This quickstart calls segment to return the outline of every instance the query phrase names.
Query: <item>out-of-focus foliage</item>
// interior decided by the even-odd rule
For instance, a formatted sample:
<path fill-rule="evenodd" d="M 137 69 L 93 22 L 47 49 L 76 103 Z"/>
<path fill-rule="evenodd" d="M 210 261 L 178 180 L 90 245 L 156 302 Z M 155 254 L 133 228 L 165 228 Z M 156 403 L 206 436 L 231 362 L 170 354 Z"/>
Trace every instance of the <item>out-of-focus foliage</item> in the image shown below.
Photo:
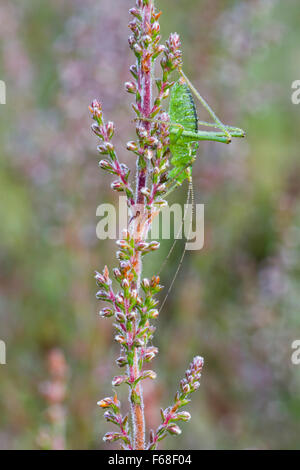
<path fill-rule="evenodd" d="M 202 354 L 206 360 L 201 388 L 193 400 L 193 418 L 181 436 L 165 443 L 166 448 L 299 448 L 300 416 L 300 368 L 291 364 L 291 341 L 300 338 L 299 293 L 300 262 L 299 147 L 300 108 L 291 103 L 291 82 L 299 78 L 299 1 L 235 0 L 156 0 L 162 11 L 162 31 L 165 39 L 172 30 L 180 33 L 183 42 L 185 71 L 225 121 L 246 129 L 247 139 L 228 146 L 212 143 L 202 144 L 193 172 L 197 202 L 205 203 L 205 248 L 199 252 L 189 252 L 180 275 L 159 320 L 155 343 L 161 350 L 154 366 L 160 376 L 155 386 L 152 382 L 145 391 L 148 425 L 158 425 L 160 405 L 165 406 L 170 402 L 170 390 L 176 390 L 178 371 L 183 370 L 195 354 Z M 7 366 L 0 366 L 0 448 L 37 448 L 37 437 L 46 420 L 44 399 L 39 392 L 39 384 L 47 378 L 47 353 L 57 347 L 64 351 L 69 369 L 67 408 L 67 444 L 69 448 L 105 448 L 100 439 L 106 425 L 96 406 L 97 399 L 111 393 L 110 379 L 117 371 L 114 361 L 116 354 L 109 322 L 97 318 L 93 270 L 104 264 L 115 266 L 113 242 L 96 240 L 96 206 L 102 202 L 113 202 L 108 181 L 97 167 L 98 161 L 87 108 L 93 97 L 101 99 L 107 117 L 117 124 L 116 144 L 120 155 L 133 170 L 135 164 L 123 145 L 132 137 L 130 99 L 123 89 L 123 82 L 129 78 L 128 66 L 133 62 L 127 43 L 130 0 L 102 0 L 28 1 L 2 0 L 0 8 L 0 78 L 7 84 L 7 105 L 0 105 L 1 278 L 0 311 L 0 338 L 7 343 Z M 178 262 L 179 248 L 162 275 L 163 285 L 168 285 Z M 169 247 L 165 240 L 158 256 L 145 268 L 150 274 Z"/>

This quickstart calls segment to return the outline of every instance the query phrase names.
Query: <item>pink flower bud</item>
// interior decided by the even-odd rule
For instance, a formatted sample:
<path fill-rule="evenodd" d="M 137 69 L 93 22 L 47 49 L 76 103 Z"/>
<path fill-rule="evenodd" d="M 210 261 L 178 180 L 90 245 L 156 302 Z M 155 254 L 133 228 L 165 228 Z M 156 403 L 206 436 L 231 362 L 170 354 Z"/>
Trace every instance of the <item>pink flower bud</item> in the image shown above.
<path fill-rule="evenodd" d="M 122 275 L 121 276 L 121 272 L 118 268 L 114 268 L 113 271 L 113 273 L 116 279 L 118 280 L 120 279 Z"/>
<path fill-rule="evenodd" d="M 160 184 L 156 189 L 156 194 L 161 194 L 165 192 L 166 190 L 166 185 L 164 184 Z"/>
<path fill-rule="evenodd" d="M 141 56 L 143 52 L 143 50 L 139 44 L 135 43 L 133 46 L 133 49 L 136 56 Z"/>
<path fill-rule="evenodd" d="M 99 137 L 103 138 L 102 126 L 101 129 L 98 124 L 95 121 L 91 126 L 92 131 Z"/>
<path fill-rule="evenodd" d="M 150 193 L 151 194 L 149 189 L 145 187 L 143 188 L 142 188 L 140 192 L 145 196 L 148 197 L 150 197 Z"/>
<path fill-rule="evenodd" d="M 97 151 L 102 155 L 104 155 L 108 153 L 106 146 L 106 144 L 104 143 L 101 144 L 97 146 Z"/>
<path fill-rule="evenodd" d="M 149 311 L 149 316 L 151 319 L 155 319 L 158 318 L 159 314 L 159 311 L 157 309 L 153 309 Z"/>
<path fill-rule="evenodd" d="M 123 183 L 119 180 L 115 180 L 115 181 L 111 183 L 111 188 L 114 190 L 118 191 L 122 191 L 124 187 Z"/>
<path fill-rule="evenodd" d="M 101 169 L 109 171 L 114 170 L 113 166 L 106 160 L 101 160 L 99 163 L 99 165 Z"/>
<path fill-rule="evenodd" d="M 116 320 L 120 323 L 125 323 L 126 319 L 125 315 L 121 312 L 116 312 L 115 315 Z"/>
<path fill-rule="evenodd" d="M 130 15 L 131 13 L 132 15 L 140 20 L 141 20 L 141 16 L 140 11 L 138 8 L 131 8 L 129 11 Z"/>
<path fill-rule="evenodd" d="M 163 45 L 158 45 L 160 46 L 157 46 L 156 50 L 156 54 L 159 54 L 165 51 L 166 49 L 167 48 Z"/>
<path fill-rule="evenodd" d="M 121 438 L 121 437 L 120 433 L 116 432 L 109 432 L 104 435 L 103 440 L 105 442 L 113 442 Z"/>
<path fill-rule="evenodd" d="M 119 294 L 118 293 L 115 299 L 118 304 L 122 305 L 124 302 L 124 301 L 123 297 Z"/>
<path fill-rule="evenodd" d="M 182 431 L 181 430 L 176 424 L 173 424 L 169 426 L 168 425 L 167 430 L 168 432 L 173 435 L 180 435 Z"/>
<path fill-rule="evenodd" d="M 151 251 L 155 251 L 156 250 L 160 247 L 160 243 L 156 241 L 153 241 L 149 243 L 149 248 Z"/>
<path fill-rule="evenodd" d="M 120 344 L 124 344 L 126 342 L 126 338 L 122 335 L 116 335 L 114 338 L 116 342 L 118 342 Z"/>
<path fill-rule="evenodd" d="M 128 380 L 128 376 L 124 375 L 122 376 L 115 376 L 112 380 L 112 386 L 118 386 L 127 381 L 125 380 Z"/>
<path fill-rule="evenodd" d="M 190 392 L 190 387 L 187 383 L 185 384 L 181 387 L 183 392 L 184 394 L 185 392 L 185 394 Z"/>
<path fill-rule="evenodd" d="M 96 298 L 99 300 L 107 300 L 109 298 L 109 294 L 105 291 L 103 290 L 99 290 L 96 294 Z"/>
<path fill-rule="evenodd" d="M 112 316 L 113 316 L 114 313 L 113 310 L 107 307 L 103 309 L 99 312 L 99 315 L 103 318 L 108 318 Z"/>
<path fill-rule="evenodd" d="M 120 356 L 117 360 L 116 358 L 116 363 L 119 367 L 123 367 L 127 364 L 127 360 L 125 356 Z"/>
<path fill-rule="evenodd" d="M 151 43 L 152 39 L 150 35 L 144 35 L 141 40 L 142 40 L 142 41 L 144 45 L 144 47 L 146 47 L 147 48 L 150 43 Z"/>
<path fill-rule="evenodd" d="M 142 375 L 143 375 L 143 379 L 149 378 L 153 380 L 155 380 L 157 378 L 157 374 L 153 371 L 151 370 L 147 370 L 149 371 L 144 371 Z"/>
<path fill-rule="evenodd" d="M 158 352 L 158 348 L 154 347 L 150 347 L 146 349 L 145 349 L 143 353 L 143 357 L 145 361 L 149 362 L 154 359 Z"/>
<path fill-rule="evenodd" d="M 134 345 L 134 346 L 140 348 L 138 347 L 143 347 L 144 345 L 144 340 L 141 338 L 137 338 L 136 340 L 135 338 Z"/>
<path fill-rule="evenodd" d="M 122 239 L 118 240 L 117 239 L 116 243 L 120 248 L 124 249 L 128 249 L 129 247 L 129 246 L 126 240 Z"/>
<path fill-rule="evenodd" d="M 106 126 L 107 137 L 110 139 L 112 138 L 115 131 L 115 127 L 113 122 L 111 121 L 109 121 Z"/>
<path fill-rule="evenodd" d="M 144 153 L 145 158 L 149 159 L 147 160 L 152 160 L 154 153 L 153 155 L 153 151 L 150 150 L 152 149 L 147 148 Z"/>
<path fill-rule="evenodd" d="M 106 285 L 106 280 L 103 274 L 101 274 L 96 271 L 95 273 L 95 277 L 96 281 L 99 285 Z"/>
<path fill-rule="evenodd" d="M 138 74 L 137 67 L 136 65 L 132 65 L 130 68 L 130 71 L 132 75 L 136 78 L 137 78 Z"/>
<path fill-rule="evenodd" d="M 127 315 L 127 317 L 128 321 L 132 321 L 136 319 L 137 315 L 135 311 L 134 310 L 130 312 Z"/>
<path fill-rule="evenodd" d="M 129 287 L 129 281 L 127 279 L 123 279 L 121 283 L 121 287 L 124 289 L 128 289 Z"/>
<path fill-rule="evenodd" d="M 131 293 L 131 298 L 136 299 L 138 295 L 138 293 L 136 289 L 132 289 L 130 295 Z"/>
<path fill-rule="evenodd" d="M 140 126 L 137 127 L 136 131 L 138 135 L 141 139 L 144 139 L 148 137 L 148 131 L 144 128 L 146 127 L 144 127 L 140 125 Z"/>
<path fill-rule="evenodd" d="M 152 28 L 151 28 L 154 33 L 159 33 L 160 29 L 160 27 L 159 22 L 155 21 L 152 26 Z"/>
<path fill-rule="evenodd" d="M 129 46 L 132 50 L 134 46 L 135 45 L 136 41 L 134 37 L 135 36 L 130 35 L 132 36 L 129 36 L 128 40 Z"/>
<path fill-rule="evenodd" d="M 92 102 L 90 107 L 89 108 L 89 109 L 92 114 L 94 118 L 98 118 L 100 121 L 102 118 L 102 106 L 100 102 L 98 100 L 94 99 Z"/>
<path fill-rule="evenodd" d="M 136 85 L 134 82 L 126 82 L 125 84 L 125 88 L 128 93 L 130 93 L 135 94 L 137 90 Z"/>
<path fill-rule="evenodd" d="M 178 420 L 183 420 L 181 421 L 187 422 L 191 419 L 191 415 L 190 413 L 186 411 L 182 411 L 182 412 L 176 414 L 176 416 Z"/>
<path fill-rule="evenodd" d="M 127 143 L 127 150 L 134 152 L 136 152 L 138 149 L 137 144 L 133 141 L 131 141 Z"/>
<path fill-rule="evenodd" d="M 97 402 L 97 405 L 102 408 L 108 408 L 112 406 L 113 404 L 114 406 L 114 402 L 112 397 L 107 397 Z"/>
<path fill-rule="evenodd" d="M 142 282 L 142 285 L 145 290 L 148 290 L 150 287 L 150 282 L 148 278 L 144 278 Z"/>
<path fill-rule="evenodd" d="M 159 142 L 157 138 L 153 136 L 152 136 L 150 137 L 149 137 L 148 141 L 149 145 L 154 146 L 152 147 L 157 147 L 157 146 Z"/>

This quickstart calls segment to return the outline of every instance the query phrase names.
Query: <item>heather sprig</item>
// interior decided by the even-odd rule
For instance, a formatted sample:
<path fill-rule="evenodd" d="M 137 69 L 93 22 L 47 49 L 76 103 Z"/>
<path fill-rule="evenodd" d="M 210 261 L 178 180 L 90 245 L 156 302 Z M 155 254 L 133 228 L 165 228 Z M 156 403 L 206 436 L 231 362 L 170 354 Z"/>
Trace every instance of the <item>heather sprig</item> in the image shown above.
<path fill-rule="evenodd" d="M 150 439 L 148 449 L 152 450 L 156 449 L 158 442 L 164 439 L 168 434 L 175 435 L 181 434 L 181 430 L 177 423 L 179 421 L 188 422 L 191 418 L 190 413 L 185 411 L 179 411 L 183 406 L 187 405 L 190 401 L 189 395 L 195 391 L 200 387 L 200 382 L 201 374 L 204 362 L 203 358 L 199 356 L 196 356 L 185 373 L 185 377 L 180 381 L 180 389 L 176 393 L 173 406 L 161 410 L 162 424 L 157 428 L 156 432 L 152 431 L 150 433 Z"/>
<path fill-rule="evenodd" d="M 68 374 L 68 367 L 63 352 L 58 349 L 52 349 L 47 356 L 47 363 L 49 374 L 49 380 L 44 382 L 40 386 L 40 392 L 47 404 L 45 415 L 47 419 L 47 424 L 40 429 L 37 441 L 39 447 L 45 450 L 64 450 L 66 447 L 66 410 L 64 402 L 66 397 Z"/>
<path fill-rule="evenodd" d="M 95 277 L 99 289 L 95 297 L 110 304 L 101 309 L 100 314 L 102 318 L 114 317 L 115 341 L 119 344 L 120 354 L 116 361 L 117 366 L 124 369 L 124 373 L 113 378 L 111 385 L 115 388 L 123 384 L 129 386 L 129 398 L 132 423 L 130 428 L 127 415 L 123 417 L 117 394 L 99 401 L 98 405 L 105 410 L 104 418 L 118 427 L 118 431 L 109 432 L 103 437 L 106 442 L 120 441 L 123 449 L 146 450 L 145 423 L 142 384 L 145 379 L 156 379 L 156 373 L 147 366 L 156 356 L 159 350 L 150 343 L 156 328 L 152 322 L 159 316 L 158 301 L 155 296 L 162 290 L 159 276 L 154 275 L 151 279 L 142 278 L 142 261 L 144 256 L 158 249 L 159 242 L 146 240 L 154 218 L 159 212 L 160 208 L 168 203 L 163 199 L 167 192 L 168 170 L 170 157 L 169 116 L 162 108 L 163 101 L 167 98 L 174 83 L 169 75 L 181 66 L 182 58 L 180 38 L 177 33 L 171 34 L 165 45 L 160 44 L 161 38 L 159 20 L 161 13 L 155 9 L 153 0 L 136 0 L 136 6 L 129 11 L 133 18 L 129 24 L 130 31 L 129 45 L 135 55 L 135 63 L 130 67 L 131 79 L 125 83 L 125 90 L 135 96 L 135 101 L 132 106 L 135 114 L 137 140 L 127 142 L 127 150 L 134 154 L 136 161 L 136 183 L 134 192 L 129 179 L 130 174 L 128 167 L 119 161 L 112 140 L 116 128 L 112 122 L 105 123 L 101 104 L 95 99 L 89 107 L 93 118 L 92 130 L 100 140 L 97 150 L 105 157 L 99 164 L 102 169 L 117 177 L 111 185 L 112 189 L 126 194 L 130 217 L 128 227 L 123 230 L 122 238 L 116 242 L 118 266 L 113 269 L 113 280 L 110 276 L 108 268 L 104 268 L 102 273 L 96 272 Z M 179 434 L 176 420 L 187 420 L 188 414 L 184 412 L 178 414 L 178 409 L 189 401 L 188 395 L 196 389 L 200 375 L 200 358 L 196 357 L 189 369 L 178 393 L 173 407 L 163 412 L 163 422 L 156 433 L 151 432 L 148 448 L 156 448 L 158 442 L 168 434 Z M 153 79 L 154 61 L 160 57 L 161 78 Z M 152 97 L 154 82 L 157 90 L 156 96 Z"/>

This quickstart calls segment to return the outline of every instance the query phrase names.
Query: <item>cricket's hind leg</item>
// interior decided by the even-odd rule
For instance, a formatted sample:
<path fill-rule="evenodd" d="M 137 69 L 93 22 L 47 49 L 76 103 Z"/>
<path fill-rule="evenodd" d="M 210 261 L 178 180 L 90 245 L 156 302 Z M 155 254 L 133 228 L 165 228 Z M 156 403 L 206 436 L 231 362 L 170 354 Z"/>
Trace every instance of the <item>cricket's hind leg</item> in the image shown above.
<path fill-rule="evenodd" d="M 179 68 L 179 72 L 190 88 L 193 92 L 196 97 L 207 111 L 216 123 L 216 127 L 222 130 L 227 138 L 227 143 L 231 143 L 231 134 L 228 130 L 227 126 L 224 125 L 206 101 L 200 94 L 186 76 L 181 68 Z"/>
<path fill-rule="evenodd" d="M 244 130 L 236 127 L 225 125 L 225 126 L 230 132 L 232 137 L 245 137 L 245 135 L 246 135 Z M 218 128 L 217 127 L 214 123 L 211 123 L 203 121 L 198 121 L 198 125 L 203 126 L 214 128 Z"/>

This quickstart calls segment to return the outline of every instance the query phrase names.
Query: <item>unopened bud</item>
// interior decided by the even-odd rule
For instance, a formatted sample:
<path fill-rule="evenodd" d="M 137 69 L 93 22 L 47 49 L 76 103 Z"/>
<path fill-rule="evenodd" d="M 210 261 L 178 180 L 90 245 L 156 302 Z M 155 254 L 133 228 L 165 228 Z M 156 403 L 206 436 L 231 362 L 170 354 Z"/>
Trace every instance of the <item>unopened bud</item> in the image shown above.
<path fill-rule="evenodd" d="M 157 375 L 154 371 L 150 370 L 143 372 L 143 379 L 149 378 L 153 380 L 155 380 L 157 376 Z"/>
<path fill-rule="evenodd" d="M 140 20 L 141 20 L 141 16 L 140 11 L 138 8 L 131 8 L 129 11 L 130 15 L 131 13 L 132 15 Z"/>
<path fill-rule="evenodd" d="M 113 271 L 113 273 L 116 279 L 118 280 L 122 277 L 121 272 L 118 268 L 114 268 Z"/>
<path fill-rule="evenodd" d="M 137 90 L 136 85 L 134 82 L 126 82 L 125 84 L 125 88 L 128 93 L 130 93 L 135 94 Z"/>
<path fill-rule="evenodd" d="M 115 299 L 117 303 L 122 305 L 124 302 L 124 301 L 123 297 L 119 294 L 118 293 Z"/>
<path fill-rule="evenodd" d="M 103 138 L 103 134 L 99 126 L 96 122 L 93 122 L 93 124 L 91 126 L 92 131 L 99 137 Z"/>
<path fill-rule="evenodd" d="M 115 131 L 115 127 L 113 122 L 111 121 L 109 121 L 106 126 L 106 130 L 108 138 L 110 139 L 112 138 Z"/>
<path fill-rule="evenodd" d="M 137 78 L 138 74 L 137 68 L 136 65 L 132 65 L 130 68 L 130 70 L 131 74 L 135 77 L 133 78 Z"/>
<path fill-rule="evenodd" d="M 152 160 L 153 156 L 153 151 L 151 149 L 147 148 L 144 153 L 145 158 L 149 159 L 147 160 Z"/>
<path fill-rule="evenodd" d="M 160 243 L 156 241 L 153 241 L 149 243 L 149 248 L 151 251 L 155 251 L 156 250 L 160 247 Z"/>
<path fill-rule="evenodd" d="M 126 342 L 126 338 L 122 335 L 116 335 L 114 338 L 116 342 L 118 342 L 120 344 L 124 344 Z"/>
<path fill-rule="evenodd" d="M 168 426 L 167 430 L 170 434 L 175 435 L 180 435 L 182 431 L 181 430 L 178 425 L 173 424 L 170 426 Z"/>
<path fill-rule="evenodd" d="M 125 315 L 121 312 L 116 312 L 115 315 L 116 320 L 120 323 L 125 323 L 126 319 Z"/>
<path fill-rule="evenodd" d="M 146 241 L 139 241 L 136 246 L 136 249 L 139 251 L 144 251 L 148 249 L 149 245 Z"/>
<path fill-rule="evenodd" d="M 159 33 L 160 29 L 160 27 L 159 22 L 155 21 L 152 26 L 152 28 L 151 28 L 154 33 Z"/>
<path fill-rule="evenodd" d="M 143 51 L 143 50 L 139 44 L 135 43 L 133 46 L 133 50 L 136 56 L 141 56 Z"/>
<path fill-rule="evenodd" d="M 149 316 L 151 319 L 155 319 L 158 318 L 159 314 L 159 311 L 156 309 L 151 309 L 149 312 Z"/>
<path fill-rule="evenodd" d="M 113 442 L 121 438 L 121 437 L 120 433 L 114 432 L 109 432 L 104 435 L 103 440 L 105 442 Z"/>
<path fill-rule="evenodd" d="M 129 378 L 125 375 L 121 376 L 115 376 L 112 380 L 112 386 L 118 386 L 125 382 L 125 381 Z"/>
<path fill-rule="evenodd" d="M 123 279 L 121 283 L 121 287 L 124 289 L 128 289 L 129 287 L 129 282 L 126 278 L 124 279 Z"/>
<path fill-rule="evenodd" d="M 108 318 L 112 316 L 113 316 L 114 313 L 113 310 L 107 307 L 103 309 L 99 312 L 99 315 L 103 318 Z"/>
<path fill-rule="evenodd" d="M 176 416 L 178 420 L 183 420 L 181 421 L 187 422 L 191 419 L 191 415 L 190 413 L 186 411 L 183 411 L 179 413 L 178 412 Z"/>
<path fill-rule="evenodd" d="M 128 249 L 129 247 L 129 246 L 126 240 L 122 239 L 118 240 L 117 239 L 116 243 L 120 248 L 124 249 Z"/>
<path fill-rule="evenodd" d="M 150 288 L 150 282 L 148 278 L 144 278 L 142 281 L 142 284 L 141 284 L 144 289 L 147 290 Z"/>
<path fill-rule="evenodd" d="M 111 397 L 107 397 L 97 402 L 97 405 L 102 408 L 106 408 L 111 407 L 114 403 L 112 398 Z"/>
<path fill-rule="evenodd" d="M 145 187 L 143 188 L 142 188 L 140 192 L 145 196 L 148 197 L 150 197 L 150 193 L 151 194 L 149 189 Z"/>
<path fill-rule="evenodd" d="M 135 152 L 139 149 L 138 148 L 137 144 L 133 141 L 129 141 L 127 144 L 127 150 L 134 152 Z"/>
<path fill-rule="evenodd" d="M 142 37 L 142 41 L 145 47 L 149 47 L 148 46 L 151 42 L 152 39 L 150 35 L 145 35 Z"/>
<path fill-rule="evenodd" d="M 109 296 L 109 295 L 106 291 L 102 290 L 99 290 L 96 294 L 96 298 L 99 300 L 107 300 Z"/>
<path fill-rule="evenodd" d="M 119 180 L 115 180 L 115 181 L 111 183 L 111 188 L 114 190 L 119 191 L 123 191 L 124 186 L 122 182 Z"/>
<path fill-rule="evenodd" d="M 125 356 L 120 356 L 117 360 L 116 358 L 116 363 L 119 367 L 123 367 L 127 364 L 127 360 Z"/>
<path fill-rule="evenodd" d="M 100 168 L 104 170 L 110 171 L 114 169 L 112 165 L 106 160 L 101 160 L 99 163 Z"/>

